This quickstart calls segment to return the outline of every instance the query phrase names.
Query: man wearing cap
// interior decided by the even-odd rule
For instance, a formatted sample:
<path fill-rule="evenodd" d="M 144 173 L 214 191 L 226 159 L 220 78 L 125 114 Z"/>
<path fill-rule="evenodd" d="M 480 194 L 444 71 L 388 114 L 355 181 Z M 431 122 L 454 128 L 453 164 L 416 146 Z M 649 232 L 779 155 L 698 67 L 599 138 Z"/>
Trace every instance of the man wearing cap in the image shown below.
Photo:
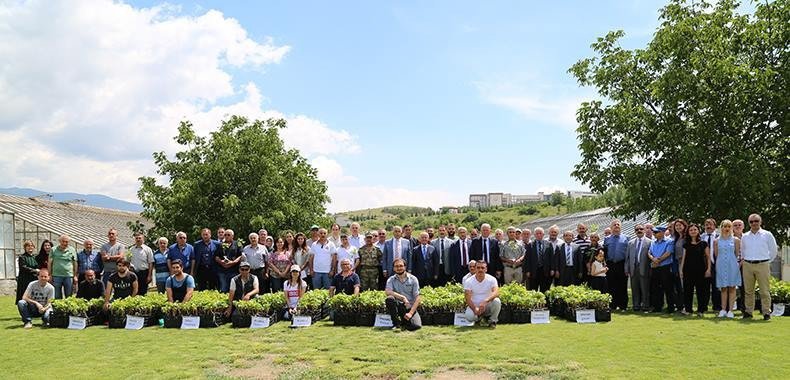
<path fill-rule="evenodd" d="M 416 277 L 406 272 L 406 264 L 404 259 L 396 259 L 393 263 L 393 269 L 395 274 L 388 279 L 385 288 L 387 296 L 385 303 L 388 313 L 390 314 L 394 329 L 399 327 L 411 331 L 421 328 L 421 320 L 417 310 L 421 301 L 419 289 L 419 282 Z"/>
<path fill-rule="evenodd" d="M 364 240 L 364 245 L 358 249 L 359 261 L 359 266 L 358 273 L 360 278 L 362 291 L 369 290 L 375 290 L 378 288 L 379 276 L 379 270 L 380 264 L 383 254 L 380 249 L 373 244 L 373 235 L 370 233 L 366 233 Z"/>
<path fill-rule="evenodd" d="M 674 245 L 672 241 L 665 239 L 666 227 L 654 227 L 652 230 L 654 234 L 654 240 L 651 244 L 648 251 L 648 257 L 652 270 L 650 281 L 650 292 L 652 308 L 652 312 L 661 312 L 663 308 L 664 296 L 668 306 L 667 312 L 671 314 L 674 310 L 675 301 L 673 295 L 673 276 L 670 269 L 672 261 L 672 256 Z"/>
<path fill-rule="evenodd" d="M 311 247 L 313 243 L 317 242 L 319 239 L 319 231 L 320 227 L 318 225 L 314 224 L 310 227 L 310 238 L 307 239 L 307 247 Z"/>
<path fill-rule="evenodd" d="M 512 226 L 507 228 L 507 240 L 499 243 L 500 258 L 503 266 L 503 283 L 507 284 L 512 282 L 523 283 L 523 276 L 522 265 L 525 258 L 525 246 L 517 239 L 516 228 Z"/>
<path fill-rule="evenodd" d="M 239 274 L 231 279 L 229 287 L 229 300 L 228 307 L 225 312 L 226 317 L 230 317 L 232 312 L 236 312 L 233 308 L 233 300 L 249 300 L 255 297 L 259 292 L 259 284 L 258 277 L 250 274 L 250 264 L 247 262 L 241 262 L 239 265 Z"/>

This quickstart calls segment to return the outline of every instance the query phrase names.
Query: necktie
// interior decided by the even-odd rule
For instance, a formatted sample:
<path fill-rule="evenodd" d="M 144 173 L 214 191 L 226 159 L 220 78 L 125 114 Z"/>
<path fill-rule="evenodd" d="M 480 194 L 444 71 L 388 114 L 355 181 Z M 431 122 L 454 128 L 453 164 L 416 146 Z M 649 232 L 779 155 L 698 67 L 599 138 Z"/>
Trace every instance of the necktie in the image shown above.
<path fill-rule="evenodd" d="M 638 239 L 637 242 L 636 258 L 636 262 L 638 265 L 640 261 L 641 249 L 641 240 L 640 238 L 636 238 Z"/>
<path fill-rule="evenodd" d="M 422 253 L 423 259 L 427 261 L 427 250 L 425 245 L 423 245 L 422 248 Z"/>
<path fill-rule="evenodd" d="M 394 256 L 396 259 L 401 258 L 401 248 L 400 239 L 397 239 L 395 242 L 395 254 Z"/>
<path fill-rule="evenodd" d="M 537 255 L 538 257 L 538 267 L 542 267 L 543 265 L 543 259 L 542 242 L 538 241 L 537 245 L 538 249 Z"/>
<path fill-rule="evenodd" d="M 711 235 L 709 232 L 707 239 L 707 245 L 710 251 L 710 260 L 712 265 L 715 261 L 714 255 L 713 252 L 713 248 L 711 244 L 712 233 Z"/>
<path fill-rule="evenodd" d="M 440 246 L 439 263 L 440 265 L 443 264 L 444 243 L 444 238 L 440 238 Z"/>
<path fill-rule="evenodd" d="M 482 239 L 483 243 L 484 255 L 484 259 L 486 263 L 490 263 L 489 257 L 488 246 L 488 241 L 487 237 Z"/>
<path fill-rule="evenodd" d="M 568 266 L 572 266 L 573 264 L 571 254 L 571 247 L 567 245 L 566 246 L 566 265 Z"/>
<path fill-rule="evenodd" d="M 468 259 L 466 246 L 465 241 L 465 239 L 462 239 L 460 242 L 462 250 L 463 267 L 464 266 L 468 266 Z"/>

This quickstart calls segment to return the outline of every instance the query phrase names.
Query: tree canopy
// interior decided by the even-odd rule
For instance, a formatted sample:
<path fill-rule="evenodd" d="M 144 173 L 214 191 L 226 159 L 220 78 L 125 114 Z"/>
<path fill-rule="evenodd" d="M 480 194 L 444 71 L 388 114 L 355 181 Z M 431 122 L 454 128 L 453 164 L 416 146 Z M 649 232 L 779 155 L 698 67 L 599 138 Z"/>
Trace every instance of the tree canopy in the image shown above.
<path fill-rule="evenodd" d="M 181 122 L 175 141 L 185 149 L 176 153 L 174 160 L 170 160 L 163 151 L 152 154 L 160 175 L 167 177 L 169 184 L 160 186 L 153 177 L 141 177 L 142 186 L 137 193 L 144 208 L 142 215 L 155 223 L 148 236 L 170 236 L 177 231 L 185 231 L 195 237 L 204 226 L 214 229 L 220 226 L 234 229 L 237 237 L 245 237 L 247 232 L 265 228 L 273 232 L 288 229 L 306 231 L 312 223 L 325 222 L 325 203 L 329 201 L 326 184 L 317 178 L 317 172 L 296 149 L 286 149 L 279 135 L 279 130 L 286 127 L 286 120 L 276 119 L 250 121 L 244 117 L 234 116 L 222 122 L 221 126 L 207 138 L 196 135 L 191 122 Z"/>
<path fill-rule="evenodd" d="M 594 57 L 579 60 L 569 71 L 581 85 L 596 88 L 600 98 L 582 103 L 577 113 L 577 131 L 582 158 L 571 175 L 590 186 L 593 191 L 602 192 L 613 186 L 621 186 L 625 192 L 618 214 L 629 216 L 646 211 L 656 211 L 660 218 L 682 217 L 701 222 L 705 217 L 745 219 L 752 212 L 760 213 L 767 228 L 780 232 L 776 238 L 784 240 L 790 224 L 788 162 L 790 158 L 790 130 L 788 126 L 790 63 L 790 8 L 787 0 L 778 0 L 755 4 L 754 13 L 739 13 L 737 1 L 724 0 L 715 4 L 674 0 L 660 11 L 660 25 L 645 48 L 629 50 L 619 46 L 623 31 L 613 31 L 593 42 Z"/>

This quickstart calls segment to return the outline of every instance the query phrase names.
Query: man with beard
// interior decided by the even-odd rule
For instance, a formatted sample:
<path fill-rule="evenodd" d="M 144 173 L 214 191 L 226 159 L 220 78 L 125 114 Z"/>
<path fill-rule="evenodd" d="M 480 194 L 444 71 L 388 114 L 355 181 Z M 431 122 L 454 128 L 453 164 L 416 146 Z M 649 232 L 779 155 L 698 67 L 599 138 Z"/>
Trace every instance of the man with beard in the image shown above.
<path fill-rule="evenodd" d="M 406 262 L 402 259 L 396 259 L 393 264 L 395 274 L 388 279 L 386 285 L 385 290 L 387 297 L 385 303 L 392 320 L 394 329 L 399 327 L 411 331 L 421 328 L 421 320 L 417 310 L 421 302 L 419 288 L 419 282 L 416 277 L 406 272 Z"/>
<path fill-rule="evenodd" d="M 115 300 L 130 297 L 136 296 L 138 292 L 138 283 L 137 276 L 129 270 L 130 262 L 124 259 L 117 262 L 117 271 L 110 276 L 105 292 L 104 310 L 108 310 L 111 300 Z"/>

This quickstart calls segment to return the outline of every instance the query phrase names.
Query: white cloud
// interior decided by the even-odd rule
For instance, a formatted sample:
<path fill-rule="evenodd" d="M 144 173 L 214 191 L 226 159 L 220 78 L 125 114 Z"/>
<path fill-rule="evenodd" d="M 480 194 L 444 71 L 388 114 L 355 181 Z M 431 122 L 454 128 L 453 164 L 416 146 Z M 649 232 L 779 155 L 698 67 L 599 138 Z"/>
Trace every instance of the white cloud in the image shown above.
<path fill-rule="evenodd" d="M 515 112 L 528 120 L 534 120 L 561 127 L 570 130 L 575 130 L 577 126 L 576 117 L 577 110 L 585 98 L 578 95 L 564 94 L 559 88 L 543 85 L 537 80 L 532 79 L 524 82 L 505 82 L 489 83 L 479 82 L 475 84 L 481 97 L 484 102 L 505 108 Z"/>
<path fill-rule="evenodd" d="M 299 149 L 304 155 L 323 166 L 320 170 L 330 176 L 342 168 L 329 156 L 361 151 L 354 137 L 346 131 L 332 129 L 320 121 L 301 115 L 287 115 L 264 108 L 265 99 L 254 82 L 241 86 L 233 82 L 232 70 L 263 70 L 266 65 L 280 63 L 291 47 L 276 45 L 272 39 L 253 40 L 237 21 L 212 10 L 196 16 L 182 15 L 179 8 L 167 5 L 144 9 L 109 0 L 37 1 L 5 3 L 0 7 L 0 121 L 0 147 L 4 153 L 0 158 L 0 186 L 28 186 L 53 191 L 96 192 L 135 202 L 139 176 L 154 174 L 151 151 L 176 152 L 177 146 L 172 139 L 180 120 L 191 119 L 199 133 L 206 134 L 232 113 L 252 118 L 285 117 L 290 126 L 281 133 L 286 144 Z"/>
<path fill-rule="evenodd" d="M 9 2 L 0 6 L 0 99 L 0 186 L 23 186 L 46 190 L 104 194 L 130 201 L 137 201 L 138 176 L 156 175 L 150 152 L 162 150 L 171 154 L 179 148 L 172 139 L 181 120 L 190 120 L 199 134 L 205 135 L 231 114 L 243 115 L 251 119 L 286 118 L 289 126 L 281 134 L 287 146 L 297 148 L 318 169 L 320 178 L 327 181 L 332 202 L 327 209 L 335 211 L 399 204 L 434 207 L 466 203 L 462 196 L 444 191 L 424 191 L 361 185 L 356 177 L 346 173 L 337 157 L 361 152 L 361 147 L 353 135 L 305 115 L 287 114 L 266 108 L 266 99 L 256 83 L 235 83 L 233 77 L 234 69 L 264 71 L 266 65 L 281 63 L 291 48 L 269 39 L 255 41 L 237 21 L 212 10 L 196 15 L 183 15 L 179 8 L 167 5 L 141 9 L 122 3 L 105 0 L 46 1 Z"/>

